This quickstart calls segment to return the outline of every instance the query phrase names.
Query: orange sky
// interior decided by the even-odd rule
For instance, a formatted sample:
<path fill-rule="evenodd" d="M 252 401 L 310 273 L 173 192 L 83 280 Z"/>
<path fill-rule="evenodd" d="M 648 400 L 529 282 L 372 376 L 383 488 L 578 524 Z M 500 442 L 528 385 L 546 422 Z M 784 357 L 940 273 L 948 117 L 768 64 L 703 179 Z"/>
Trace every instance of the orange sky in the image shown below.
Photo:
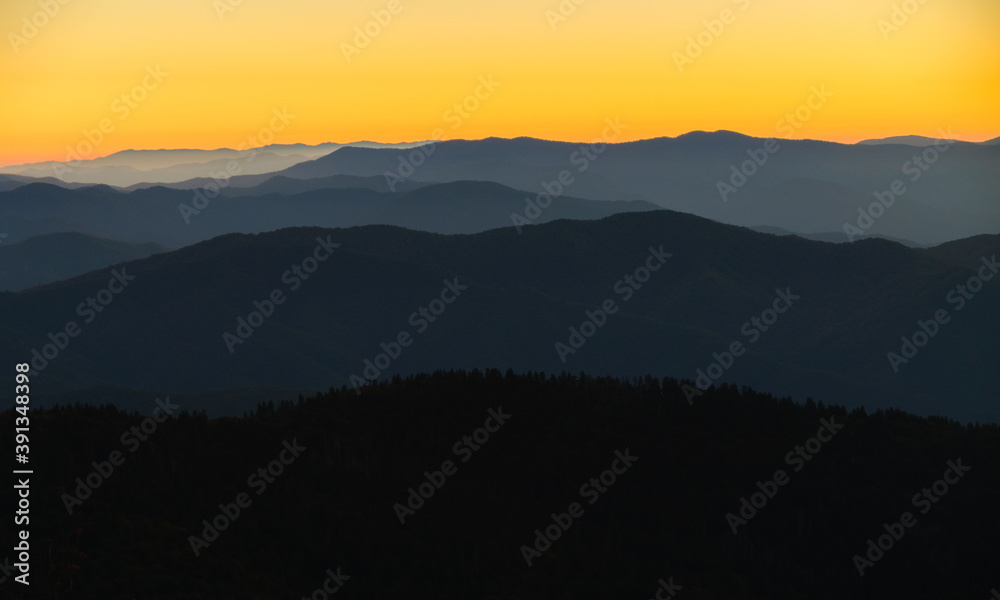
<path fill-rule="evenodd" d="M 67 159 L 67 145 L 93 158 L 129 148 L 233 148 L 268 126 L 276 108 L 295 116 L 274 138 L 274 143 L 425 140 L 440 127 L 445 139 L 528 136 L 576 141 L 598 136 L 605 118 L 618 117 L 629 127 L 622 140 L 678 135 L 693 130 L 729 129 L 756 136 L 812 138 L 847 142 L 903 134 L 936 136 L 939 128 L 951 128 L 958 139 L 979 141 L 1000 135 L 1000 6 L 996 0 L 712 0 L 698 3 L 625 0 L 506 0 L 502 2 L 421 0 L 4 0 L 0 6 L 0 30 L 6 38 L 0 57 L 1 165 Z M 834 94 L 792 132 L 778 122 L 808 101 L 814 85 Z M 357 37 L 366 26 L 375 36 Z M 491 76 L 495 86 L 480 84 Z"/>

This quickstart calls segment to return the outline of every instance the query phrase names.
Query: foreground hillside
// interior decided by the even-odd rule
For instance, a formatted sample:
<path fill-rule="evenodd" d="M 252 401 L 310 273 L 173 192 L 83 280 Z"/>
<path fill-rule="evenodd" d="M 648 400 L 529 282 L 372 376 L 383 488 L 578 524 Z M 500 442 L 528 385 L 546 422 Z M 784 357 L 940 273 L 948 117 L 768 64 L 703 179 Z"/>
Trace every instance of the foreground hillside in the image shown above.
<path fill-rule="evenodd" d="M 996 341 L 1000 336 L 1000 289 L 987 264 L 999 253 L 996 236 L 936 250 L 916 250 L 879 240 L 837 245 L 763 234 L 669 211 L 616 215 L 599 221 L 567 221 L 460 236 L 435 235 L 390 227 L 283 230 L 254 236 L 231 235 L 17 294 L 0 294 L 0 310 L 20 318 L 0 322 L 0 362 L 33 362 L 36 398 L 104 384 L 165 393 L 190 393 L 261 386 L 313 390 L 445 368 L 490 368 L 579 372 L 624 376 L 670 376 L 689 379 L 699 388 L 727 380 L 775 393 L 874 408 L 895 406 L 920 414 L 939 414 L 962 420 L 1000 422 Z"/>
<path fill-rule="evenodd" d="M 678 380 L 647 378 L 635 381 L 489 372 L 424 374 L 365 388 L 360 398 L 348 387 L 276 407 L 272 404 L 245 418 L 209 421 L 161 398 L 147 397 L 142 410 L 162 418 L 162 423 L 110 408 L 76 407 L 31 412 L 34 430 L 45 433 L 32 447 L 32 513 L 33 577 L 30 596 L 8 580 L 0 586 L 4 598 L 246 600 L 309 597 L 325 584 L 340 598 L 653 598 L 664 582 L 692 600 L 853 598 L 987 598 L 996 581 L 998 516 L 994 493 L 1000 486 L 1000 430 L 918 418 L 897 412 L 870 414 L 806 401 L 805 405 L 731 386 L 712 388 L 690 405 Z M 125 458 L 103 478 L 95 468 L 119 455 Z M 11 429 L 14 413 L 0 414 L 0 427 Z M 869 557 L 869 539 L 888 548 Z M 100 482 L 88 493 L 82 480 Z"/>

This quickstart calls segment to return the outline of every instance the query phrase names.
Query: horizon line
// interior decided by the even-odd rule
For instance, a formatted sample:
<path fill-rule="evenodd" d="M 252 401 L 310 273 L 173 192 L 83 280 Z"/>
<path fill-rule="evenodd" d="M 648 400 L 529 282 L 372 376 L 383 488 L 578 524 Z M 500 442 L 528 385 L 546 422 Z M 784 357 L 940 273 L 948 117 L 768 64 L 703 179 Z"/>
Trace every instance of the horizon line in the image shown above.
<path fill-rule="evenodd" d="M 344 147 L 361 144 L 377 144 L 385 146 L 404 145 L 419 146 L 442 142 L 452 142 L 461 141 L 472 142 L 492 140 L 530 140 L 555 143 L 580 144 L 592 143 L 585 140 L 570 140 L 550 139 L 524 135 L 508 137 L 494 135 L 480 138 L 456 138 L 452 139 L 381 142 L 370 140 L 359 140 L 348 142 L 326 141 L 313 144 L 301 142 L 270 144 L 248 148 L 242 151 L 276 147 L 304 146 L 313 148 L 329 144 Z M 674 136 L 665 135 L 618 142 L 603 142 L 609 145 L 618 145 L 668 139 L 674 140 L 694 134 L 731 134 L 758 140 L 780 139 L 786 141 L 809 141 L 851 146 L 867 142 L 874 142 L 904 138 L 915 138 L 931 140 L 941 140 L 941 138 L 914 134 L 904 134 L 873 138 L 865 137 L 852 142 L 813 138 L 760 137 L 726 129 L 713 130 L 693 130 Z M 196 152 L 241 151 L 234 148 L 224 147 L 206 148 L 181 147 L 177 148 L 128 148 L 97 157 L 85 159 L 80 162 L 90 162 L 129 152 L 143 152 L 192 151 Z M 0 163 L 0 169 L 63 162 L 53 159 L 32 162 Z M 996 136 L 977 141 L 956 137 L 941 141 L 954 141 L 973 144 L 983 144 L 1000 138 Z M 909 145 L 901 142 L 898 145 Z"/>

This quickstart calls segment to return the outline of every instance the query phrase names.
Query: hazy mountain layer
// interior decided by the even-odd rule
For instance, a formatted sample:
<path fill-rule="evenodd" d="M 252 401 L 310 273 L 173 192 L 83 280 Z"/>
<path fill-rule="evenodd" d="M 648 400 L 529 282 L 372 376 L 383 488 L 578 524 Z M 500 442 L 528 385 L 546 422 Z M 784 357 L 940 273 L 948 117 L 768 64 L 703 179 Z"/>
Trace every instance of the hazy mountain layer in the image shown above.
<path fill-rule="evenodd" d="M 845 224 L 854 229 L 853 240 L 871 232 L 930 245 L 982 233 L 1000 233 L 1000 146 L 968 143 L 941 144 L 942 150 L 901 145 L 851 145 L 805 140 L 765 140 L 728 132 L 695 132 L 675 138 L 660 138 L 605 146 L 543 141 L 527 138 L 440 142 L 430 151 L 350 148 L 286 169 L 282 175 L 301 178 L 336 175 L 383 176 L 421 181 L 487 180 L 536 193 L 561 193 L 585 198 L 611 200 L 640 199 L 671 209 L 744 226 L 764 225 L 807 233 L 842 232 L 848 240 Z"/>
<path fill-rule="evenodd" d="M 52 177 L 69 182 L 127 187 L 145 182 L 156 183 L 172 183 L 200 177 L 208 178 L 214 173 L 227 173 L 233 175 L 262 174 L 286 168 L 298 163 L 325 155 L 347 146 L 378 148 L 406 148 L 423 143 L 399 144 L 385 144 L 366 142 L 347 144 L 326 143 L 313 146 L 302 144 L 275 144 L 253 148 L 254 137 L 249 138 L 236 149 L 225 148 L 214 150 L 128 150 L 97 158 L 67 149 L 65 160 L 1 167 L 0 172 L 40 178 Z"/>
<path fill-rule="evenodd" d="M 0 291 L 15 291 L 46 283 L 62 280 L 119 263 L 145 257 L 168 249 L 153 243 L 138 244 L 90 236 L 72 232 L 36 236 L 19 243 L 0 245 Z"/>
<path fill-rule="evenodd" d="M 538 213 L 527 213 L 526 193 L 489 182 L 457 182 L 430 186 L 408 185 L 409 192 L 376 192 L 380 180 L 349 178 L 331 184 L 357 187 L 314 189 L 294 179 L 261 184 L 262 189 L 223 189 L 214 199 L 209 197 L 220 188 L 177 190 L 159 187 L 126 192 L 101 185 L 74 190 L 43 184 L 33 184 L 0 194 L 0 231 L 9 232 L 11 242 L 46 233 L 72 231 L 140 243 L 149 241 L 176 248 L 233 232 L 252 233 L 293 226 L 343 227 L 364 224 L 389 224 L 439 233 L 473 233 L 513 224 L 512 214 L 520 213 L 524 222 L 539 223 L 561 218 L 584 219 L 601 218 L 618 212 L 652 210 L 656 206 L 643 202 L 609 202 L 560 197 Z M 269 192 L 268 188 L 290 193 L 286 195 Z M 310 190 L 300 193 L 291 193 L 298 189 Z"/>

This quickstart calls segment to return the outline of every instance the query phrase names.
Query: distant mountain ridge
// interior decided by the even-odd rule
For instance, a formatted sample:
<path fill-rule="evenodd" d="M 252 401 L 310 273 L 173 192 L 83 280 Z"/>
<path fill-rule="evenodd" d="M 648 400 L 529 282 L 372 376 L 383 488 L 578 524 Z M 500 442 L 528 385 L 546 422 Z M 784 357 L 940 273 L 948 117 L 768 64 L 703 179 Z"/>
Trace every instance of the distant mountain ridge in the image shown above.
<path fill-rule="evenodd" d="M 43 183 L 60 186 L 69 189 L 77 189 L 81 187 L 86 187 L 93 184 L 76 183 L 66 182 L 53 177 L 31 177 L 20 175 L 4 174 L 0 174 L 0 192 L 12 190 L 22 186 L 34 183 Z"/>
<path fill-rule="evenodd" d="M 801 233 L 788 231 L 780 228 L 764 226 L 750 227 L 757 232 L 783 236 L 788 236 L 793 235 L 805 238 L 810 240 L 834 243 L 846 243 L 848 242 L 843 233 L 837 232 Z M 911 248 L 920 248 L 925 246 L 912 241 L 884 236 L 876 234 L 868 237 L 868 239 L 883 239 L 895 242 Z"/>
<path fill-rule="evenodd" d="M 925 147 L 945 143 L 956 143 L 960 140 L 951 139 L 937 138 L 915 135 L 905 135 L 903 136 L 894 136 L 883 138 L 862 140 L 856 143 L 860 145 L 873 145 L 896 144 L 913 146 L 918 147 Z M 964 143 L 972 143 L 982 145 L 994 145 L 1000 142 L 1000 137 L 980 142 L 961 142 Z"/>
<path fill-rule="evenodd" d="M 152 243 L 138 244 L 96 237 L 74 232 L 60 232 L 33 237 L 19 243 L 0 245 L 0 291 L 15 291 L 66 279 L 112 265 L 145 257 L 168 250 L 168 248 Z"/>
<path fill-rule="evenodd" d="M 874 145 L 895 144 L 919 147 L 928 147 L 936 144 L 953 143 L 959 141 L 954 139 L 944 139 L 913 135 L 895 136 L 877 139 L 864 140 L 856 143 L 860 145 Z"/>
<path fill-rule="evenodd" d="M 269 193 L 291 194 L 320 189 L 368 189 L 380 192 L 400 192 L 409 191 L 433 182 L 425 182 L 407 181 L 395 183 L 391 188 L 384 177 L 378 176 L 365 177 L 349 175 L 336 175 L 314 178 L 297 178 L 269 173 L 254 175 L 238 175 L 225 180 L 225 196 L 257 196 Z M 198 190 L 209 184 L 219 185 L 218 180 L 211 178 L 196 178 L 175 183 L 161 184 L 140 183 L 124 189 L 129 192 L 153 187 L 161 187 L 173 189 Z"/>
<path fill-rule="evenodd" d="M 55 231 L 70 231 L 138 243 L 150 241 L 167 247 L 178 248 L 228 233 L 257 233 L 283 227 L 306 226 L 342 227 L 371 224 L 388 224 L 439 233 L 474 233 L 513 224 L 512 214 L 525 212 L 528 193 L 491 182 L 458 181 L 442 184 L 409 184 L 398 186 L 398 192 L 389 192 L 383 179 L 336 176 L 323 180 L 270 179 L 258 188 L 226 188 L 206 205 L 195 202 L 195 191 L 154 187 L 128 192 L 106 186 L 93 186 L 72 190 L 39 182 L 0 193 L 0 231 L 10 232 L 9 244 Z M 658 207 L 646 202 L 604 202 L 561 196 L 530 220 L 536 224 L 558 219 L 598 219 L 619 212 L 654 210 Z M 346 185 L 350 187 L 312 189 L 314 185 Z M 268 186 L 283 193 L 268 192 Z"/>
<path fill-rule="evenodd" d="M 765 225 L 795 231 L 845 231 L 845 225 L 863 232 L 929 244 L 1000 230 L 1000 146 L 955 142 L 942 151 L 896 144 L 852 145 L 806 140 L 773 140 L 774 153 L 763 149 L 768 141 L 723 131 L 598 146 L 520 138 L 438 142 L 428 157 L 424 151 L 351 148 L 288 168 L 279 174 L 293 179 L 349 175 L 421 182 L 469 180 L 492 181 L 533 193 L 562 188 L 562 193 L 597 200 L 643 200 L 670 209 L 743 226 Z M 872 209 L 878 193 L 883 199 L 893 186 L 903 193 Z M 571 183 L 564 185 L 557 182 L 561 174 Z"/>
<path fill-rule="evenodd" d="M 256 148 L 237 149 L 223 148 L 212 150 L 181 149 L 169 150 L 125 150 L 102 157 L 64 162 L 52 161 L 0 167 L 0 174 L 13 174 L 38 178 L 53 177 L 67 182 L 91 184 L 104 184 L 120 187 L 127 187 L 142 183 L 174 183 L 198 177 L 206 177 L 215 172 L 225 173 L 234 161 L 240 174 L 259 174 L 272 172 L 352 146 L 376 148 L 406 148 L 426 143 L 384 144 L 369 142 L 354 142 L 349 144 L 326 143 L 317 145 L 295 144 L 273 144 Z"/>
<path fill-rule="evenodd" d="M 593 200 L 642 200 L 658 206 L 743 226 L 767 226 L 798 232 L 843 232 L 846 241 L 874 235 L 928 245 L 1000 230 L 1000 144 L 952 142 L 941 149 L 896 143 L 842 144 L 809 140 L 764 140 L 729 131 L 696 132 L 680 136 L 611 144 L 580 144 L 524 138 L 445 141 L 402 148 L 363 143 L 326 152 L 330 147 L 275 146 L 272 157 L 262 151 L 252 166 L 239 159 L 231 177 L 225 170 L 234 160 L 222 158 L 210 163 L 175 165 L 166 185 L 149 182 L 152 171 L 139 172 L 122 165 L 99 168 L 126 170 L 130 177 L 148 180 L 132 184 L 127 191 L 164 187 L 183 189 L 226 187 L 225 195 L 264 196 L 264 190 L 286 195 L 329 187 L 341 189 L 354 186 L 379 191 L 410 191 L 426 184 L 462 181 L 490 181 L 523 191 L 528 198 L 543 194 Z M 191 160 L 186 150 L 169 153 L 173 160 Z M 0 189 L 13 189 L 20 184 L 0 178 Z M 303 152 L 323 154 L 317 158 L 302 161 Z M 892 140 L 920 141 L 911 136 Z"/>

